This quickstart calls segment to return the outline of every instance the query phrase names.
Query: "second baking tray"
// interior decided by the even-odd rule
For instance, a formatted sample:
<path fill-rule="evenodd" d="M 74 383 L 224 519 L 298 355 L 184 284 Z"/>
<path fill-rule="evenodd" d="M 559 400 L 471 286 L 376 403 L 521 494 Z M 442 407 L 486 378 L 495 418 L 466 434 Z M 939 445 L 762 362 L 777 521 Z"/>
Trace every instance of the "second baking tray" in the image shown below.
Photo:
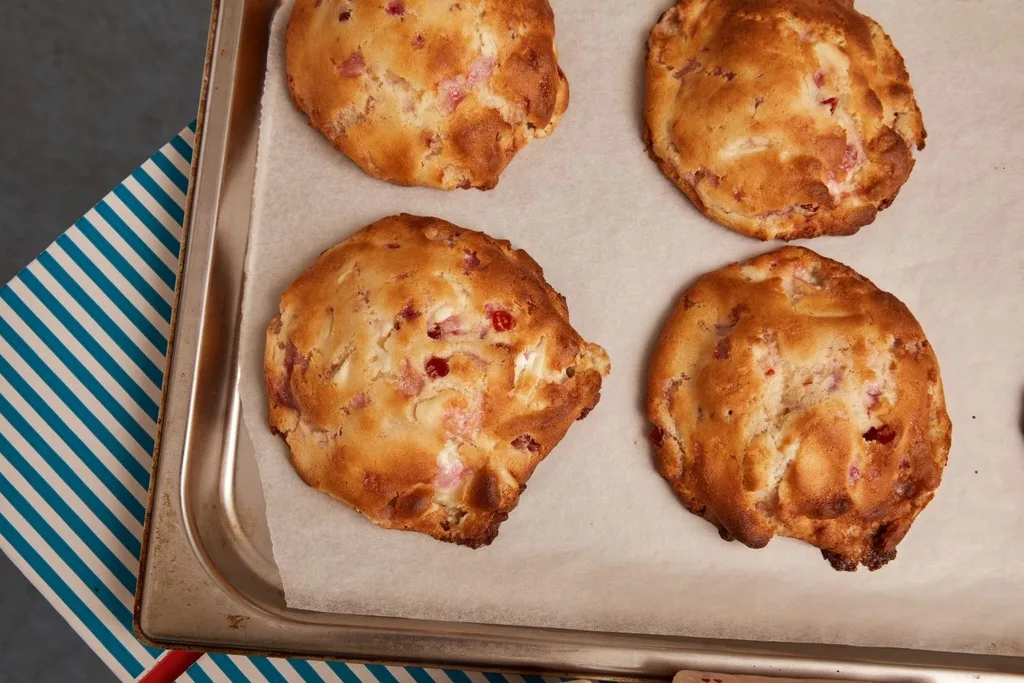
<path fill-rule="evenodd" d="M 173 346 L 136 606 L 136 630 L 144 640 L 162 647 L 209 649 L 264 654 L 430 664 L 612 678 L 660 679 L 684 668 L 723 672 L 886 681 L 1024 680 L 1024 658 L 885 649 L 717 640 L 487 625 L 305 612 L 286 607 L 271 550 L 261 489 L 252 450 L 240 420 L 238 394 L 238 328 L 256 156 L 260 93 L 273 3 L 267 0 L 222 0 L 215 5 L 198 133 L 199 137 Z"/>

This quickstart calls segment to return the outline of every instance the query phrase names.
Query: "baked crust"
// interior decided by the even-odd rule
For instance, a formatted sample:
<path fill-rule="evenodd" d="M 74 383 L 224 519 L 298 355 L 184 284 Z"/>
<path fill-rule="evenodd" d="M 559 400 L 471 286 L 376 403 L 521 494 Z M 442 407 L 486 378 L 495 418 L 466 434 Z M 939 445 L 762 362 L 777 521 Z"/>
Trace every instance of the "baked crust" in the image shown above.
<path fill-rule="evenodd" d="M 292 99 L 314 127 L 368 174 L 400 185 L 444 188 L 493 188 L 512 157 L 532 139 L 551 133 L 568 105 L 568 83 L 556 60 L 554 15 L 547 0 L 460 0 L 456 2 L 433 2 L 426 0 L 296 0 L 287 28 L 285 65 Z"/>
<path fill-rule="evenodd" d="M 776 533 L 816 545 L 836 569 L 855 570 L 859 563 L 876 570 L 896 556 L 896 547 L 939 485 L 951 441 L 951 426 L 946 411 L 937 360 L 919 325 L 904 304 L 846 266 L 803 248 L 788 247 L 706 274 L 680 298 L 662 332 L 650 365 L 646 407 L 659 471 L 689 510 L 718 526 L 723 536 L 756 548 L 764 547 Z"/>
<path fill-rule="evenodd" d="M 645 124 L 645 139 L 650 154 L 664 172 L 706 216 L 741 233 L 764 240 L 853 234 L 891 204 L 915 165 L 910 148 L 924 149 L 926 133 L 901 55 L 878 24 L 855 10 L 850 0 L 681 0 L 651 30 L 648 42 Z"/>
<path fill-rule="evenodd" d="M 281 434 L 290 448 L 293 466 L 308 485 L 342 500 L 382 527 L 418 531 L 439 539 L 476 547 L 490 543 L 517 502 L 532 472 L 564 436 L 572 422 L 585 416 L 596 404 L 609 361 L 602 347 L 585 342 L 569 323 L 565 300 L 545 282 L 541 268 L 524 251 L 513 249 L 509 243 L 435 219 L 402 214 L 377 221 L 322 254 L 282 295 L 280 313 L 268 326 L 265 363 L 271 429 Z"/>

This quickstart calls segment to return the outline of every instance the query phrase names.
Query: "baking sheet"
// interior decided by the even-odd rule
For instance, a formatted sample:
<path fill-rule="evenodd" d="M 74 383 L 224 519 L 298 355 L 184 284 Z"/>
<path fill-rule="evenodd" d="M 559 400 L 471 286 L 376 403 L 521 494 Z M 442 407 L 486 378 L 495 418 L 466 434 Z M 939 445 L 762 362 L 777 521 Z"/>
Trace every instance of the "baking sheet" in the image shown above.
<path fill-rule="evenodd" d="M 459 621 L 764 640 L 822 642 L 1024 655 L 1024 353 L 1024 69 L 1024 3 L 1007 0 L 871 0 L 857 5 L 882 23 L 906 59 L 929 132 L 928 145 L 896 203 L 856 237 L 813 239 L 807 246 L 846 263 L 901 298 L 918 317 L 939 357 L 955 433 L 942 488 L 901 545 L 898 560 L 877 572 L 835 573 L 811 546 L 780 538 L 759 552 L 721 541 L 713 527 L 683 510 L 652 466 L 641 409 L 642 379 L 650 346 L 678 293 L 704 271 L 775 248 L 730 232 L 701 217 L 646 156 L 640 138 L 645 33 L 669 3 L 554 0 L 561 64 L 571 82 L 571 106 L 555 133 L 521 151 L 492 192 L 398 188 L 367 177 L 309 126 L 288 100 L 283 69 L 283 28 L 291 3 L 286 1 L 273 26 L 261 131 L 242 329 L 241 388 L 244 416 L 259 462 L 274 550 L 289 606 L 313 610 Z M 529 489 L 491 547 L 475 551 L 440 543 L 419 534 L 380 530 L 342 504 L 304 486 L 288 463 L 286 447 L 269 432 L 262 374 L 264 327 L 276 312 L 280 293 L 319 253 L 371 221 L 399 211 L 433 215 L 510 240 L 539 260 L 553 286 L 567 296 L 574 324 L 585 337 L 606 347 L 614 364 L 598 408 L 578 424 L 530 480 Z"/>

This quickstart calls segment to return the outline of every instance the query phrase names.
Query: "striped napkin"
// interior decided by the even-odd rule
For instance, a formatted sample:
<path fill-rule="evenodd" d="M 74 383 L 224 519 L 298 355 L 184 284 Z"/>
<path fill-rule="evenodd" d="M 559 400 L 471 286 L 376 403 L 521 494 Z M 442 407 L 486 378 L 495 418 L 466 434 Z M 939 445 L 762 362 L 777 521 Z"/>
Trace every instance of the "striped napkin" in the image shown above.
<path fill-rule="evenodd" d="M 150 668 L 162 651 L 140 645 L 132 632 L 132 611 L 155 436 L 195 132 L 194 122 L 144 163 L 0 291 L 0 548 L 122 681 L 133 681 Z M 401 683 L 523 683 L 521 677 L 413 667 L 408 668 L 207 654 L 179 680 L 203 683 L 214 681 Z M 530 683 L 542 683 L 543 678 L 526 676 Z"/>

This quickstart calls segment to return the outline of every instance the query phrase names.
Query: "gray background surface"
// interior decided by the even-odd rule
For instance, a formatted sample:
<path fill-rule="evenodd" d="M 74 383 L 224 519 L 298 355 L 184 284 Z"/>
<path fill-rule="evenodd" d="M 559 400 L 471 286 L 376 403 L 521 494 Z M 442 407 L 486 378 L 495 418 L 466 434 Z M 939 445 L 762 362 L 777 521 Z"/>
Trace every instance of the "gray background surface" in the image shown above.
<path fill-rule="evenodd" d="M 0 128 L 5 132 L 0 147 L 0 285 L 6 282 L 141 162 L 196 116 L 210 8 L 208 0 L 46 0 L 5 0 L 0 25 Z M 30 681 L 112 681 L 116 678 L 8 560 L 0 554 L 0 683 Z"/>

